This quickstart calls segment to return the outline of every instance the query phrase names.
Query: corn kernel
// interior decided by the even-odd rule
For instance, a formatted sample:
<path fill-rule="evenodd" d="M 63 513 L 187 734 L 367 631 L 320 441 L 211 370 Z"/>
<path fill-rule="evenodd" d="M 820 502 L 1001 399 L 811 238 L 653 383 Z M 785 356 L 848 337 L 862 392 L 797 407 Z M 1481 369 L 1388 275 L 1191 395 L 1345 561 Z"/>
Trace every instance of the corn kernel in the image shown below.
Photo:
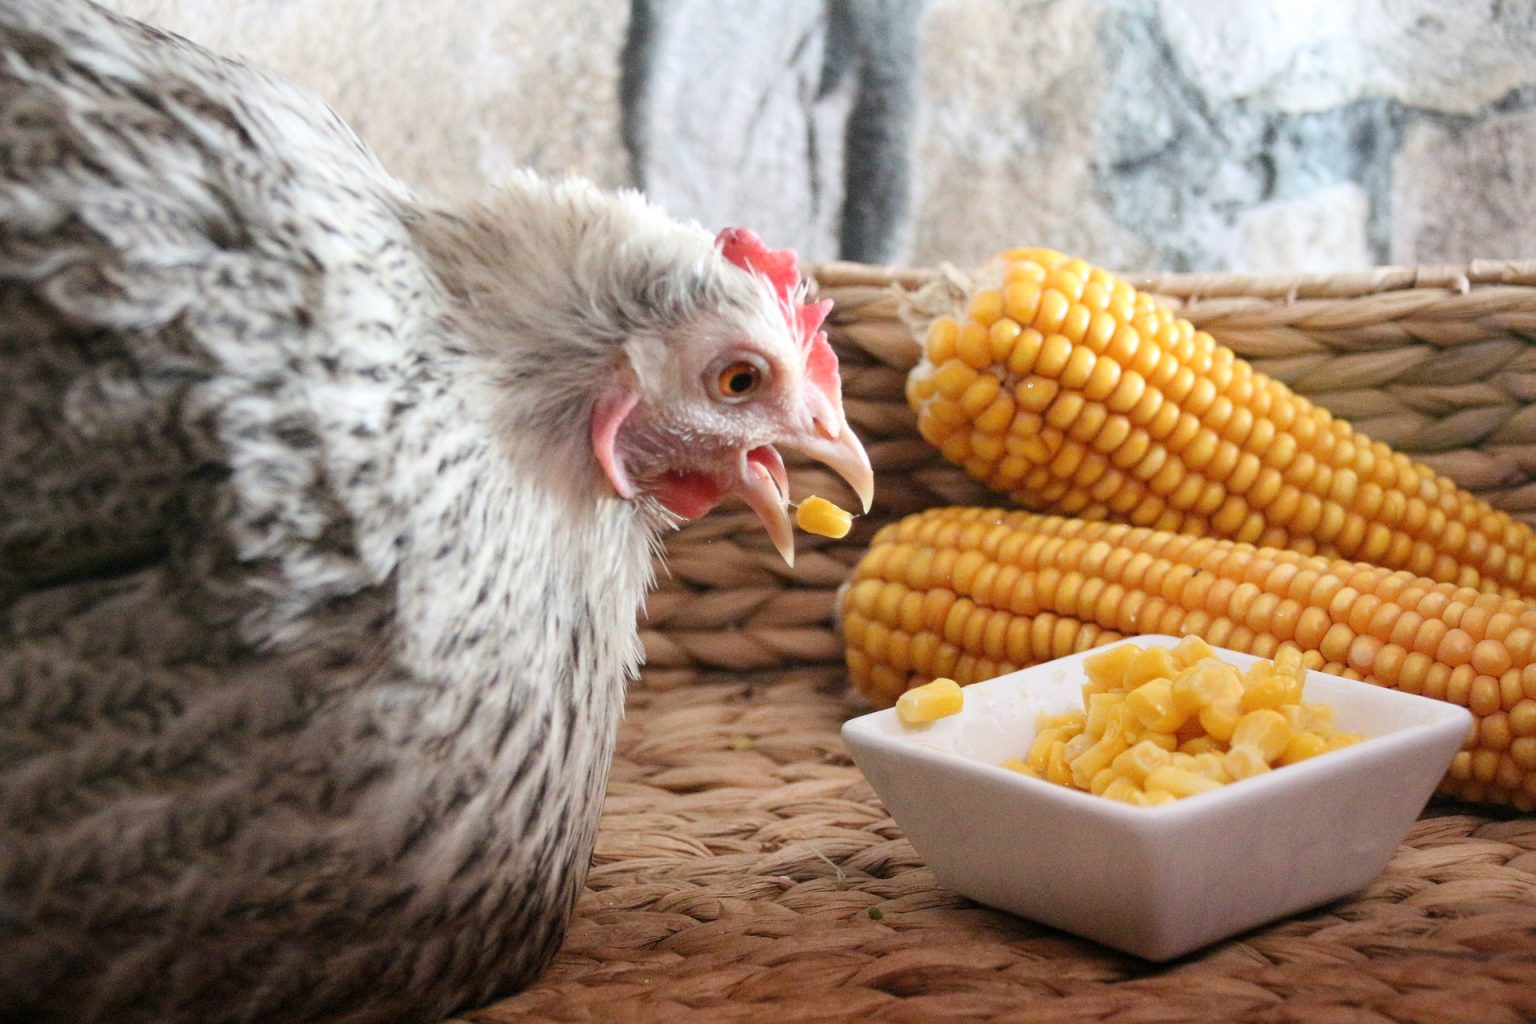
<path fill-rule="evenodd" d="M 1087 787 L 1088 791 L 1094 795 L 1103 795 L 1107 787 L 1117 779 L 1116 772 L 1110 767 L 1104 767 L 1094 774 Z"/>
<path fill-rule="evenodd" d="M 1218 702 L 1233 689 L 1233 680 L 1230 671 L 1220 664 L 1203 664 L 1197 663 L 1182 670 L 1174 677 L 1171 688 L 1171 695 L 1176 707 L 1188 714 L 1197 712 Z"/>
<path fill-rule="evenodd" d="M 1188 717 L 1188 713 L 1177 706 L 1172 695 L 1172 683 L 1166 678 L 1156 678 L 1137 687 L 1125 697 L 1128 708 L 1143 728 L 1169 734 L 1176 731 Z"/>
<path fill-rule="evenodd" d="M 1124 694 L 1112 691 L 1107 692 L 1085 693 L 1084 697 L 1087 710 L 1083 730 L 1095 736 L 1104 734 L 1108 729 L 1112 714 L 1117 714 L 1115 709 L 1119 708 L 1124 699 Z"/>
<path fill-rule="evenodd" d="M 1300 698 L 1294 679 L 1266 671 L 1250 681 L 1246 681 L 1240 704 L 1244 712 L 1262 709 L 1277 709 Z"/>
<path fill-rule="evenodd" d="M 1258 748 L 1248 745 L 1235 745 L 1224 756 L 1223 763 L 1226 770 L 1234 780 L 1248 778 L 1271 771 L 1271 766 L 1269 761 Z"/>
<path fill-rule="evenodd" d="M 1124 678 L 1124 685 L 1127 690 L 1131 690 L 1153 679 L 1160 678 L 1171 678 L 1177 673 L 1178 667 L 1169 651 L 1160 647 L 1151 647 L 1138 652 L 1127 667 Z"/>
<path fill-rule="evenodd" d="M 1280 759 L 1282 764 L 1293 764 L 1326 753 L 1328 749 L 1326 737 L 1316 733 L 1298 731 L 1293 735 Z"/>
<path fill-rule="evenodd" d="M 963 706 L 963 691 L 955 680 L 941 677 L 921 686 L 908 690 L 899 697 L 896 704 L 897 713 L 902 722 L 908 725 L 927 724 L 959 712 Z"/>
<path fill-rule="evenodd" d="M 1122 644 L 1095 653 L 1084 660 L 1084 670 L 1088 679 L 1088 685 L 1095 692 L 1124 688 L 1123 682 L 1128 668 L 1140 649 L 1135 644 Z"/>
<path fill-rule="evenodd" d="M 1209 644 L 1199 637 L 1191 635 L 1183 638 L 1179 643 L 1175 645 L 1171 652 L 1176 664 L 1181 668 L 1187 669 L 1207 659 L 1214 659 L 1216 656 Z"/>
<path fill-rule="evenodd" d="M 1149 739 L 1143 739 L 1117 756 L 1111 766 L 1117 774 L 1140 785 L 1153 770 L 1171 762 L 1171 753 Z"/>
<path fill-rule="evenodd" d="M 798 504 L 795 517 L 797 525 L 806 532 L 835 539 L 840 539 L 847 536 L 851 529 L 853 515 L 826 499 L 816 496 L 810 496 Z"/>
<path fill-rule="evenodd" d="M 1120 802 L 1136 804 L 1146 795 L 1134 782 L 1124 777 L 1115 777 L 1108 782 L 1098 794 L 1106 798 Z"/>
<path fill-rule="evenodd" d="M 1084 712 L 1078 711 L 1069 711 L 1056 714 L 1043 714 L 1039 716 L 1036 728 L 1040 730 L 1057 729 L 1074 733 L 1082 730 L 1086 717 Z"/>
<path fill-rule="evenodd" d="M 1222 784 L 1214 779 L 1171 765 L 1166 765 L 1156 769 L 1147 777 L 1145 788 L 1148 793 L 1163 792 L 1177 798 L 1192 796 L 1219 788 Z"/>
<path fill-rule="evenodd" d="M 1137 796 L 1133 796 L 1129 802 L 1136 806 L 1149 807 L 1157 807 L 1176 802 L 1178 798 L 1172 793 L 1160 791 L 1156 792 L 1147 792 L 1143 791 Z"/>
<path fill-rule="evenodd" d="M 1334 728 L 1334 711 L 1331 705 L 1308 703 L 1295 703 L 1286 705 L 1279 709 L 1295 730 L 1301 733 L 1314 733 L 1324 736 L 1331 734 Z"/>
<path fill-rule="evenodd" d="M 935 364 L 940 364 L 953 357 L 959 329 L 959 323 L 952 317 L 940 317 L 933 322 L 929 329 L 927 340 L 927 357 Z"/>
<path fill-rule="evenodd" d="M 1259 751 L 1266 762 L 1271 762 L 1279 758 L 1286 748 L 1295 731 L 1284 716 L 1272 708 L 1263 708 L 1244 714 L 1234 727 L 1230 741 L 1232 746 L 1250 746 Z"/>
<path fill-rule="evenodd" d="M 1225 745 L 1210 735 L 1202 732 L 1201 734 L 1190 738 L 1180 743 L 1177 748 L 1178 752 L 1192 756 L 1209 752 L 1220 752 L 1226 749 Z"/>
<path fill-rule="evenodd" d="M 1226 767 L 1223 755 L 1214 751 L 1194 754 L 1184 768 L 1190 772 L 1223 784 L 1233 781 L 1233 777 Z"/>
<path fill-rule="evenodd" d="M 1235 729 L 1242 715 L 1239 698 L 1221 700 L 1201 709 L 1198 714 L 1198 721 L 1211 737 L 1223 743 L 1230 743 Z"/>
<path fill-rule="evenodd" d="M 1065 742 L 1059 730 L 1050 730 L 1045 733 L 1037 735 L 1026 754 L 1024 762 L 1031 771 L 1041 775 L 1046 774 L 1053 752 L 1059 756 L 1059 748 L 1064 748 Z"/>
<path fill-rule="evenodd" d="M 1045 777 L 1048 781 L 1062 785 L 1072 785 L 1072 776 L 1068 763 L 1065 743 L 1052 744 L 1046 764 Z"/>
<path fill-rule="evenodd" d="M 1071 771 L 1074 782 L 1079 788 L 1088 788 L 1092 779 L 1099 771 L 1108 767 L 1115 757 L 1127 749 L 1127 745 L 1124 739 L 1117 735 L 1106 735 L 1095 742 L 1087 749 L 1071 760 Z"/>

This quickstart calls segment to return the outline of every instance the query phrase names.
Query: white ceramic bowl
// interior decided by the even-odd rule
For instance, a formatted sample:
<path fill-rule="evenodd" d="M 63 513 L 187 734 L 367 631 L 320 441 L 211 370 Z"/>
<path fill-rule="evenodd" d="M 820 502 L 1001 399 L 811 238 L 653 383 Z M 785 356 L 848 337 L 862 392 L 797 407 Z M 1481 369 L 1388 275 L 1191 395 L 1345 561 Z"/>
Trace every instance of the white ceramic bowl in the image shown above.
<path fill-rule="evenodd" d="M 908 727 L 889 709 L 847 721 L 841 733 L 856 763 L 942 885 L 979 901 L 1155 961 L 1170 959 L 1269 921 L 1334 900 L 1365 886 L 1381 871 L 1449 766 L 1473 722 L 1465 708 L 1313 671 L 1308 673 L 1303 699 L 1333 705 L 1338 728 L 1367 735 L 1356 745 L 1161 807 L 1135 807 L 1021 775 L 999 765 L 1028 751 L 1038 714 L 1080 708 L 1085 652 L 966 687 L 963 711 L 927 726 Z M 1257 659 L 1218 647 L 1217 654 L 1242 670 Z M 1176 644 L 1178 637 L 1144 636 L 1130 641 L 1144 646 Z"/>

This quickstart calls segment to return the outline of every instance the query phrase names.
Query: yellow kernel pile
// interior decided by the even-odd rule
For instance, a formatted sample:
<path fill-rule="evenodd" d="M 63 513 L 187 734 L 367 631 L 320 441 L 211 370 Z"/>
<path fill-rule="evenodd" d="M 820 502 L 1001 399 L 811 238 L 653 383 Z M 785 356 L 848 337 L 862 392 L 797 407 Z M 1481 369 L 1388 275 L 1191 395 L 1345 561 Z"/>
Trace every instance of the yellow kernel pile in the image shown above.
<path fill-rule="evenodd" d="M 802 501 L 796 509 L 796 524 L 806 532 L 835 539 L 845 538 L 850 531 L 853 518 L 852 514 L 826 499 L 816 496 L 811 496 Z"/>
<path fill-rule="evenodd" d="M 963 695 L 961 687 L 955 680 L 947 678 L 937 678 L 927 684 L 908 690 L 897 700 L 896 707 L 898 716 L 904 724 L 912 725 L 926 724 L 959 712 L 963 706 Z"/>
<path fill-rule="evenodd" d="M 1028 775 L 1142 807 L 1165 804 L 1359 742 L 1361 734 L 1334 731 L 1332 707 L 1302 701 L 1305 672 L 1299 651 L 1289 645 L 1278 650 L 1272 661 L 1257 661 L 1245 674 L 1219 659 L 1205 641 L 1189 636 L 1171 649 L 1124 644 L 1097 653 L 1085 660 L 1084 710 L 1040 716 L 1035 739 L 1025 758 L 1005 761 L 1005 766 Z"/>

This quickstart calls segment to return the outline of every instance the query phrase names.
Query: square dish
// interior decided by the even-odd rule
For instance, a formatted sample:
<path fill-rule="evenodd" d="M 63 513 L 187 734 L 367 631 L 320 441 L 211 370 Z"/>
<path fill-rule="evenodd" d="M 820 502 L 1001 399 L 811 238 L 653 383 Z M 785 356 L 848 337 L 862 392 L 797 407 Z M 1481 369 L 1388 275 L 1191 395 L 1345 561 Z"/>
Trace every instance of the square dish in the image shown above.
<path fill-rule="evenodd" d="M 1473 722 L 1469 712 L 1454 705 L 1313 671 L 1307 674 L 1304 699 L 1333 706 L 1338 728 L 1365 734 L 1361 743 L 1160 807 L 1135 807 L 1019 774 L 1000 765 L 1028 750 L 1039 713 L 1079 709 L 1087 651 L 966 687 L 963 710 L 926 726 L 906 726 L 891 708 L 849 720 L 841 736 L 859 768 L 943 885 L 976 900 L 1155 961 L 1171 959 L 1253 927 L 1331 901 L 1363 887 L 1382 870 L 1449 766 Z M 1217 656 L 1243 671 L 1259 658 L 1216 647 Z M 1145 646 L 1175 646 L 1177 636 L 1142 636 L 1126 641 Z"/>

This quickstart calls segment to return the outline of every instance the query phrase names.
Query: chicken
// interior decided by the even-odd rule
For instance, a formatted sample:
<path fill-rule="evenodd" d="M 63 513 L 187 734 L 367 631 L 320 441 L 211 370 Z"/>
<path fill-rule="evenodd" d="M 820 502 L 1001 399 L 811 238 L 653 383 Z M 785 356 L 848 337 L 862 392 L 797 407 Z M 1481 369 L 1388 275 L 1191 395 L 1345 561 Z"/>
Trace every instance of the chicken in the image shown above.
<path fill-rule="evenodd" d="M 835 358 L 818 329 L 826 305 L 804 303 L 792 253 L 770 251 L 749 231 L 709 232 L 675 222 L 637 196 L 522 174 L 482 201 L 452 210 L 421 202 L 393 181 L 320 101 L 292 86 L 79 0 L 9 0 L 0 7 L 0 1021 L 54 1022 L 431 1021 L 527 984 L 557 949 L 587 870 L 626 681 L 639 667 L 635 622 L 664 532 L 733 496 L 746 500 L 787 556 L 792 551 L 781 444 L 829 464 L 869 503 L 871 464 L 844 418 Z"/>

